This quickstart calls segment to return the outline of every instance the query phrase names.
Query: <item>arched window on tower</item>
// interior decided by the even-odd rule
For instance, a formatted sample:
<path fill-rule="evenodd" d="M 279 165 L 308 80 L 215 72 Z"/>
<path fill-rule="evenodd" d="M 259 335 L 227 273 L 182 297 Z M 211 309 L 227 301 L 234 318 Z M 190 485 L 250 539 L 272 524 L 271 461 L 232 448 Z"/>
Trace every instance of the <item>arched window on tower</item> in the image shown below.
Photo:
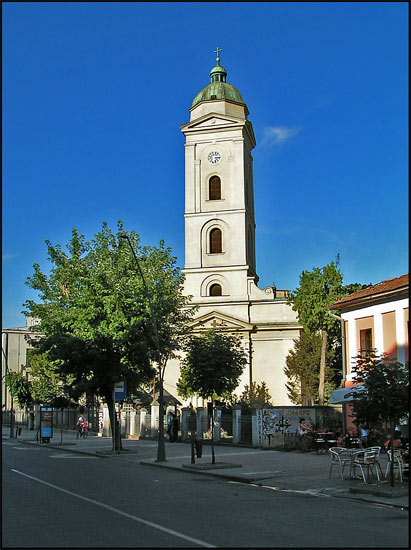
<path fill-rule="evenodd" d="M 209 295 L 212 296 L 221 296 L 222 294 L 222 289 L 220 285 L 218 284 L 213 284 L 210 286 Z"/>
<path fill-rule="evenodd" d="M 210 235 L 210 253 L 222 253 L 222 233 L 220 229 L 216 228 L 215 228 L 211 230 Z"/>
<path fill-rule="evenodd" d="M 212 176 L 209 181 L 209 200 L 220 200 L 221 198 L 221 181 L 219 177 L 217 176 Z"/>

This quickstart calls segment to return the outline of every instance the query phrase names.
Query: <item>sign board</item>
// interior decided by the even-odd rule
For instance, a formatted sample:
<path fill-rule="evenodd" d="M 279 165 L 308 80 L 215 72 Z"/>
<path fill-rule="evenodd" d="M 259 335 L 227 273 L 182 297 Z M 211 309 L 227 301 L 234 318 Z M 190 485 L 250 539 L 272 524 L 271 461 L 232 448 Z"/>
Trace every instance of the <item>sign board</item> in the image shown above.
<path fill-rule="evenodd" d="M 40 407 L 40 437 L 49 439 L 53 437 L 53 407 Z"/>
<path fill-rule="evenodd" d="M 127 395 L 126 379 L 121 381 L 114 384 L 114 401 L 118 401 L 126 399 Z"/>

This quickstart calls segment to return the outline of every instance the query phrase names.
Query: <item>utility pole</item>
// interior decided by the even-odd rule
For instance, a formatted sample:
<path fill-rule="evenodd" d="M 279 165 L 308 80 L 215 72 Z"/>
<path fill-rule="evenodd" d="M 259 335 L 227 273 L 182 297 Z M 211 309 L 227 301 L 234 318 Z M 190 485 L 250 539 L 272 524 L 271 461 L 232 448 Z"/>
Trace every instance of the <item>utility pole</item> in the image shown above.
<path fill-rule="evenodd" d="M 120 237 L 127 240 L 132 252 L 142 279 L 145 291 L 149 304 L 154 332 L 156 348 L 157 348 L 158 362 L 159 393 L 159 434 L 157 454 L 157 458 L 156 462 L 165 462 L 166 460 L 165 452 L 164 429 L 164 406 L 163 383 L 162 360 L 159 342 L 157 324 L 155 318 L 150 295 L 147 285 L 136 254 L 128 235 L 122 234 Z"/>
<path fill-rule="evenodd" d="M 327 339 L 328 335 L 326 330 L 323 325 L 323 327 L 321 331 L 322 337 L 322 343 L 320 364 L 319 383 L 319 405 L 323 405 L 324 403 L 325 376 L 326 360 Z M 325 267 L 322 267 L 322 273 L 324 278 L 323 287 L 323 297 L 325 302 L 328 292 L 328 288 L 326 284 L 325 277 Z"/>
<path fill-rule="evenodd" d="M 340 316 L 333 313 L 326 309 L 327 314 L 332 317 L 339 320 L 341 324 L 341 331 L 342 353 L 342 368 L 341 366 L 342 374 L 342 387 L 346 386 L 345 385 L 346 369 L 345 342 L 345 336 L 344 319 Z M 342 429 L 344 435 L 346 432 L 346 405 L 344 402 L 342 405 Z"/>

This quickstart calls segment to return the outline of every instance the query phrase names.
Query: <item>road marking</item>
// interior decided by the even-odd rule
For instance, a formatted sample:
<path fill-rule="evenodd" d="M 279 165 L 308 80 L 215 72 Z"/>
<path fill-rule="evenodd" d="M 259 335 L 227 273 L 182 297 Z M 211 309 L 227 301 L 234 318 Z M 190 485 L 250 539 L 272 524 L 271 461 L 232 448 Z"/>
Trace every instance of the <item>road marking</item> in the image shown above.
<path fill-rule="evenodd" d="M 127 518 L 164 532 L 174 536 L 188 541 L 203 547 L 212 548 L 216 548 L 216 546 L 167 528 L 157 524 L 127 513 L 98 501 L 75 493 L 35 477 L 14 469 L 11 469 L 11 471 L 47 486 L 48 486 L 61 492 L 96 505 Z"/>
<path fill-rule="evenodd" d="M 264 474 L 273 474 L 284 473 L 284 471 L 275 471 L 269 470 L 271 471 L 263 471 L 247 472 L 243 472 L 242 475 L 247 475 Z"/>
<path fill-rule="evenodd" d="M 18 447 L 14 446 L 11 448 L 18 450 L 24 450 L 22 451 L 31 450 L 29 451 L 33 450 L 38 451 L 39 449 L 35 447 L 29 448 L 31 447 Z"/>
<path fill-rule="evenodd" d="M 278 492 L 284 492 L 300 494 L 318 497 L 326 497 L 330 499 L 331 495 L 322 493 L 314 489 L 301 490 L 295 489 L 290 489 L 273 486 L 268 486 L 257 484 L 249 483 L 245 484 L 241 482 L 229 481 L 229 483 L 238 484 L 243 484 L 244 486 L 253 487 L 268 489 Z"/>
<path fill-rule="evenodd" d="M 81 455 L 67 454 L 53 454 L 48 456 L 51 458 L 59 458 L 86 459 L 96 459 L 100 457 L 94 456 L 89 456 L 85 455 L 79 456 Z"/>

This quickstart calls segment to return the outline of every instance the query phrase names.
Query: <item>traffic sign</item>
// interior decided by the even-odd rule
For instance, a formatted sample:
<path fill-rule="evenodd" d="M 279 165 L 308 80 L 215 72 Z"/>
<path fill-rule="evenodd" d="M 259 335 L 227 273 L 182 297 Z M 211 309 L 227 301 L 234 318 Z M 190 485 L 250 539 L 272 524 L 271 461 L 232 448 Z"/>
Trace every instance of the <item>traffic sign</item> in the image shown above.
<path fill-rule="evenodd" d="M 121 381 L 114 384 L 114 401 L 119 401 L 127 398 L 127 394 L 126 379 Z"/>

